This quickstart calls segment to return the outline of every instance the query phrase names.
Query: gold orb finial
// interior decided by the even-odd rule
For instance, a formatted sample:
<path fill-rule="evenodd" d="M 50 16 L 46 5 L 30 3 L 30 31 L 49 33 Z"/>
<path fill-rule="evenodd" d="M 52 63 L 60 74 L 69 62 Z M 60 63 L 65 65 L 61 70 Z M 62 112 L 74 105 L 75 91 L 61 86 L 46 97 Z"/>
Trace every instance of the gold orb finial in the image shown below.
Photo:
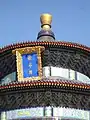
<path fill-rule="evenodd" d="M 51 15 L 47 13 L 46 14 L 42 14 L 40 18 L 41 23 L 41 27 L 44 29 L 50 29 L 52 20 L 52 15 Z"/>

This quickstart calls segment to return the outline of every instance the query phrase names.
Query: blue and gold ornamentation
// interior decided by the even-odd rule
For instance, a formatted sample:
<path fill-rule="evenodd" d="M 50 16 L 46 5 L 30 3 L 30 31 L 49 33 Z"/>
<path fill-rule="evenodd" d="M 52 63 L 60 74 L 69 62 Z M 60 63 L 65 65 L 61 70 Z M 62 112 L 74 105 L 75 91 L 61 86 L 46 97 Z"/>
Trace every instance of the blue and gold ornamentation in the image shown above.
<path fill-rule="evenodd" d="M 38 75 L 38 58 L 37 53 L 32 53 L 30 54 L 23 54 L 22 56 L 23 70 L 23 77 L 25 78 L 30 77 L 34 77 L 32 76 L 37 77 Z"/>
<path fill-rule="evenodd" d="M 14 55 L 15 53 L 16 55 L 17 65 L 17 69 L 18 81 L 29 80 L 40 80 L 42 76 L 42 68 L 41 57 L 41 53 L 44 49 L 44 47 L 40 46 L 36 46 L 34 47 L 28 47 L 17 49 L 12 51 Z"/>

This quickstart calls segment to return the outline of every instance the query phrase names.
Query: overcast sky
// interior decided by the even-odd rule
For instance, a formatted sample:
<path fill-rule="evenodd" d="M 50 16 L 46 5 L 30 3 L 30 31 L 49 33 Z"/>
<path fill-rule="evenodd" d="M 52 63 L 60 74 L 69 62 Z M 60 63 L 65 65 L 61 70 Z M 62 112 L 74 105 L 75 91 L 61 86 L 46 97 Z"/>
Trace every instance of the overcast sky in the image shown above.
<path fill-rule="evenodd" d="M 57 40 L 74 42 L 90 46 L 90 0 L 0 0 L 0 47 L 2 47 L 8 44 L 16 43 L 17 42 L 36 40 L 38 32 L 40 31 L 40 15 L 43 13 L 51 13 L 53 17 L 52 25 L 52 29 L 55 34 Z"/>

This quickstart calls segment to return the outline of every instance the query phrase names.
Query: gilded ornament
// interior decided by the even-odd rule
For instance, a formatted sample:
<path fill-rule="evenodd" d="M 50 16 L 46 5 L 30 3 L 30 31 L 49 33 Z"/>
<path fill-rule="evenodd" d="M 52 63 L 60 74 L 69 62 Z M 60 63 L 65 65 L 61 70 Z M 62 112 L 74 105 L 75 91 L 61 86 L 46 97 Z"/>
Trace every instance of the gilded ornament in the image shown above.
<path fill-rule="evenodd" d="M 45 24 L 49 24 L 50 25 L 52 21 L 52 15 L 45 13 L 47 14 L 42 14 L 40 18 L 41 23 L 42 25 Z"/>
<path fill-rule="evenodd" d="M 16 54 L 16 59 L 17 67 L 17 71 L 18 81 L 22 81 L 37 80 L 41 80 L 42 78 L 42 66 L 41 57 L 41 53 L 45 48 L 42 46 L 36 46 L 34 47 L 28 47 L 16 49 L 11 52 L 14 54 Z M 22 59 L 22 55 L 25 54 L 30 54 L 34 52 L 37 53 L 38 61 L 38 74 L 40 74 L 36 77 L 32 77 L 24 78 L 23 75 L 23 70 Z M 29 60 L 33 59 L 29 56 L 28 59 Z M 32 67 L 32 65 L 30 62 L 29 67 Z M 33 72 L 29 71 L 30 74 L 33 74 L 31 73 Z"/>

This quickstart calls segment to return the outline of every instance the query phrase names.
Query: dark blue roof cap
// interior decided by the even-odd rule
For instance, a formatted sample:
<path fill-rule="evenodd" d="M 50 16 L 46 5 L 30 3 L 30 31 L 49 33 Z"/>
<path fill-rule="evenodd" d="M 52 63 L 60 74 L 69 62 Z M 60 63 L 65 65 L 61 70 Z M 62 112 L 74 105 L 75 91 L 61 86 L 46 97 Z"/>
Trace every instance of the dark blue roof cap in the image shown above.
<path fill-rule="evenodd" d="M 41 30 L 38 34 L 37 40 L 38 39 L 43 36 L 48 36 L 53 37 L 54 40 L 55 38 L 55 37 L 54 33 L 50 30 Z"/>

